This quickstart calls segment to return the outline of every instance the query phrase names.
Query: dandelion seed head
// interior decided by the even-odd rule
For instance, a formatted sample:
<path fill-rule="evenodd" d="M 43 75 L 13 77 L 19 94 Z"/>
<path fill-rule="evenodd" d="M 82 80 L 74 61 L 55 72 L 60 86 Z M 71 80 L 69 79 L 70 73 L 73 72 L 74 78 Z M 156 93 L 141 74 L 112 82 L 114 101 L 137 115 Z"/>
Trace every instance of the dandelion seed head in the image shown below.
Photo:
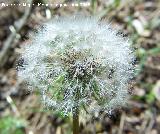
<path fill-rule="evenodd" d="M 95 112 L 104 111 L 108 112 L 124 104 L 128 98 L 128 81 L 132 78 L 134 70 L 133 62 L 134 58 L 133 50 L 128 39 L 123 38 L 122 35 L 117 35 L 117 31 L 113 29 L 107 24 L 103 22 L 98 22 L 97 19 L 90 17 L 84 17 L 69 17 L 55 19 L 45 24 L 43 29 L 40 29 L 33 39 L 32 43 L 25 46 L 21 58 L 24 61 L 18 67 L 18 75 L 34 88 L 39 90 L 42 96 L 43 101 L 47 106 L 52 107 L 63 112 L 67 115 L 73 111 L 74 107 L 78 107 L 84 109 L 88 112 Z"/>

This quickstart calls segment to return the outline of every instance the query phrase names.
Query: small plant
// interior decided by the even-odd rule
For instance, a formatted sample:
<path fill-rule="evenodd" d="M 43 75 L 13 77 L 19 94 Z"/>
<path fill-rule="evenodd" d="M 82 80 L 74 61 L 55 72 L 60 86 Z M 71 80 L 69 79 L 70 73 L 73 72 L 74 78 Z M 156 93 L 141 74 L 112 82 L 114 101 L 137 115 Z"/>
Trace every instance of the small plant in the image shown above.
<path fill-rule="evenodd" d="M 43 102 L 49 107 L 52 107 L 54 110 L 59 111 L 65 115 L 73 114 L 73 134 L 79 134 L 79 115 L 84 111 L 91 114 L 95 112 L 103 111 L 107 112 L 124 104 L 128 98 L 128 83 L 133 74 L 134 70 L 133 63 L 134 57 L 132 49 L 128 39 L 124 38 L 104 22 L 98 22 L 97 18 L 77 16 L 75 17 L 61 18 L 55 19 L 45 24 L 43 29 L 40 29 L 33 39 L 32 43 L 25 46 L 23 54 L 21 55 L 21 59 L 18 66 L 18 75 L 26 81 L 31 88 L 36 89 L 41 93 Z"/>
<path fill-rule="evenodd" d="M 0 134 L 23 134 L 25 133 L 24 130 L 23 130 L 26 125 L 27 124 L 25 120 L 15 117 L 14 117 L 10 115 L 8 116 L 6 116 L 0 119 Z"/>

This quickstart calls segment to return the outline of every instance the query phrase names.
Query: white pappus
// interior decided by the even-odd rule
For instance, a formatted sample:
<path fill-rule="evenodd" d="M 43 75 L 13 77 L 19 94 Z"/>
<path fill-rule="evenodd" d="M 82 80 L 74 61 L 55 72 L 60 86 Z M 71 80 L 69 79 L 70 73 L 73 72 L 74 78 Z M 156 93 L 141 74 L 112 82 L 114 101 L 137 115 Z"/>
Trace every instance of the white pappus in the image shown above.
<path fill-rule="evenodd" d="M 26 45 L 20 59 L 21 63 L 18 67 L 18 75 L 32 87 L 39 90 L 42 96 L 43 101 L 48 106 L 61 111 L 67 115 L 73 112 L 75 107 L 81 108 L 90 113 L 102 111 L 108 111 L 124 104 L 128 98 L 128 83 L 134 73 L 134 65 L 132 64 L 134 60 L 134 54 L 130 41 L 121 35 L 117 35 L 117 31 L 104 22 L 99 22 L 95 17 L 87 17 L 78 16 L 74 17 L 62 17 L 53 20 L 45 24 L 43 29 L 40 29 L 33 39 L 31 43 Z"/>

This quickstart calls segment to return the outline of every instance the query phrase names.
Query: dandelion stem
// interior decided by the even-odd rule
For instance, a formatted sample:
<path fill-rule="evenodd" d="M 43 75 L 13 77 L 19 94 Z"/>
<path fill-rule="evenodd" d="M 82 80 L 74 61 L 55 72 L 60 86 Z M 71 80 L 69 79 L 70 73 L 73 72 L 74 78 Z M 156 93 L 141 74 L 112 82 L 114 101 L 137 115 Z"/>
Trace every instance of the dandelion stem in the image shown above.
<path fill-rule="evenodd" d="M 79 108 L 75 108 L 74 110 L 73 117 L 73 134 L 79 134 Z"/>
<path fill-rule="evenodd" d="M 77 88 L 75 93 L 75 97 L 74 102 L 75 100 L 75 106 L 73 108 L 73 134 L 79 134 L 79 89 Z M 77 82 L 78 84 L 78 81 Z"/>

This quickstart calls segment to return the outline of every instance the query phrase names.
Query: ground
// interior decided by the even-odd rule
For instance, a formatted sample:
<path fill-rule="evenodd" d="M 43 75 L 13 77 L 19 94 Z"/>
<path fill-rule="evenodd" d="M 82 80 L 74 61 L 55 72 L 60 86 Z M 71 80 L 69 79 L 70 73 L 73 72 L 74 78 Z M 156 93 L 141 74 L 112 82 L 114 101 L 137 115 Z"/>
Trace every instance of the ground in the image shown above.
<path fill-rule="evenodd" d="M 135 72 L 135 78 L 132 83 L 131 92 L 132 96 L 124 108 L 115 110 L 110 114 L 101 114 L 100 118 L 94 118 L 91 120 L 87 120 L 81 119 L 80 130 L 82 134 L 141 134 L 160 134 L 160 127 L 159 129 L 160 122 L 160 44 L 160 0 L 91 0 L 90 2 L 91 6 L 82 7 L 72 6 L 67 7 L 63 6 L 50 6 L 52 7 L 44 6 L 33 6 L 32 8 L 19 6 L 13 7 L 10 6 L 6 7 L 0 6 L 0 118 L 0 133 L 5 134 L 70 134 L 72 129 L 71 118 L 63 118 L 58 114 L 53 114 L 53 111 L 44 108 L 38 95 L 27 90 L 26 85 L 22 83 L 22 81 L 17 78 L 16 65 L 18 56 L 22 51 L 21 47 L 32 39 L 31 34 L 40 26 L 45 22 L 57 16 L 63 16 L 81 12 L 80 13 L 88 15 L 95 15 L 109 23 L 118 29 L 120 33 L 130 38 L 136 53 L 137 58 L 135 62 L 137 69 Z M 43 3 L 59 3 L 66 4 L 77 3 L 74 0 L 70 1 L 55 1 L 51 0 L 37 1 L 33 0 L 35 5 L 40 2 Z M 6 4 L 12 3 L 9 0 L 5 1 L 1 0 Z M 20 3 L 14 0 L 13 3 Z"/>

